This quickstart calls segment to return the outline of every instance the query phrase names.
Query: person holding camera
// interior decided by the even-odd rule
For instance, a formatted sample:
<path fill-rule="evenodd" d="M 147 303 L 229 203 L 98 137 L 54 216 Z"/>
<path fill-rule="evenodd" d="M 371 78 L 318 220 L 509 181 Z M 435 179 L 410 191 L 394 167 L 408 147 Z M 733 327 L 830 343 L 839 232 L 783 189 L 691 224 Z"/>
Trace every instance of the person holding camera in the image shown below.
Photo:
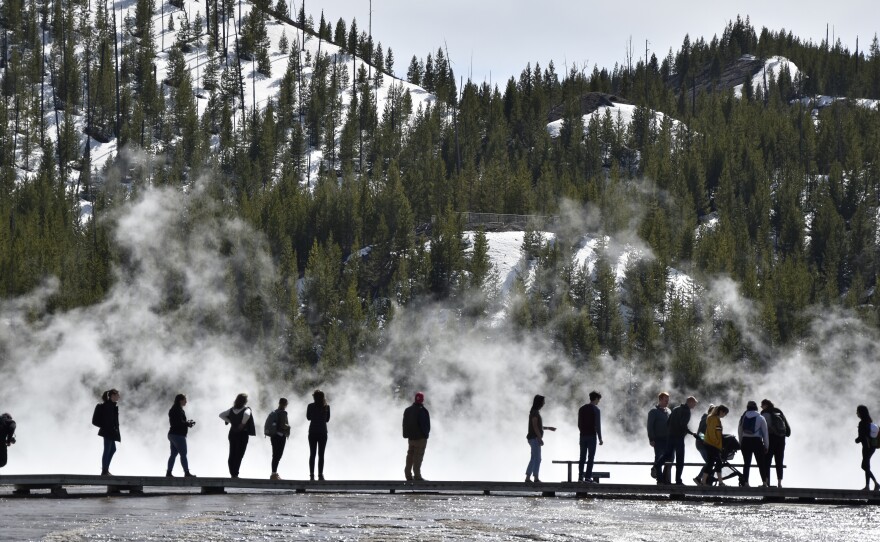
<path fill-rule="evenodd" d="M 181 464 L 184 470 L 184 477 L 195 477 L 189 470 L 187 455 L 187 438 L 188 430 L 195 425 L 195 421 L 187 419 L 186 414 L 183 408 L 187 403 L 187 397 L 183 394 L 178 394 L 175 398 L 174 403 L 168 413 L 170 425 L 168 436 L 170 443 L 170 456 L 168 460 L 166 477 L 173 477 L 172 471 L 177 457 L 179 455 Z"/>

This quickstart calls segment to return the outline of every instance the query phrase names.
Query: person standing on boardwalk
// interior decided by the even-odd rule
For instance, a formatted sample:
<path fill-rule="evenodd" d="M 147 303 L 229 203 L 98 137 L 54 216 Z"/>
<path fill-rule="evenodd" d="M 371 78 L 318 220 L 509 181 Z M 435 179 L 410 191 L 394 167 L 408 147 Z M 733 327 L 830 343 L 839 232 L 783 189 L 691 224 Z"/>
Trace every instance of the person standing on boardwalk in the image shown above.
<path fill-rule="evenodd" d="M 786 438 L 790 436 L 791 432 L 789 424 L 785 416 L 781 410 L 775 407 L 773 403 L 767 399 L 763 399 L 761 403 L 761 414 L 767 423 L 769 435 L 769 447 L 767 457 L 764 464 L 765 468 L 765 472 L 762 477 L 769 483 L 770 479 L 770 467 L 772 462 L 775 462 L 778 487 L 782 487 L 785 445 L 786 445 Z"/>
<path fill-rule="evenodd" d="M 870 482 L 874 481 L 874 491 L 880 491 L 880 485 L 871 470 L 870 462 L 876 448 L 878 437 L 878 427 L 874 424 L 870 415 L 868 409 L 865 405 L 858 405 L 856 413 L 859 419 L 858 430 L 858 435 L 854 442 L 862 444 L 862 459 L 861 468 L 865 473 L 865 491 L 870 490 Z"/>
<path fill-rule="evenodd" d="M 121 442 L 121 436 L 119 424 L 118 402 L 121 397 L 119 391 L 115 389 L 111 389 L 102 394 L 102 402 L 96 405 L 93 415 L 92 424 L 99 427 L 98 435 L 102 437 L 104 445 L 102 459 L 102 476 L 110 476 L 109 467 L 116 450 L 116 442 Z"/>
<path fill-rule="evenodd" d="M 318 456 L 318 479 L 322 481 L 325 479 L 323 474 L 325 449 L 328 437 L 328 431 L 327 424 L 330 419 L 330 408 L 323 391 L 316 389 L 313 393 L 313 402 L 307 406 L 306 418 L 310 421 L 308 436 L 308 440 L 310 449 L 309 464 L 310 480 L 314 480 L 315 463 L 316 451 Z M 421 461 L 419 461 L 419 468 L 418 472 L 420 472 Z"/>
<path fill-rule="evenodd" d="M 654 463 L 665 454 L 667 446 L 669 434 L 668 421 L 670 414 L 670 409 L 668 408 L 669 396 L 668 392 L 660 392 L 658 395 L 658 402 L 656 406 L 650 410 L 647 419 L 647 433 L 650 445 L 654 448 Z M 657 469 L 652 465 L 651 472 L 651 478 L 658 478 Z"/>
<path fill-rule="evenodd" d="M 527 467 L 525 481 L 527 483 L 531 482 L 540 483 L 539 474 L 541 459 L 541 448 L 544 444 L 543 439 L 544 430 L 556 431 L 556 427 L 543 426 L 542 418 L 540 414 L 540 409 L 545 405 L 545 398 L 541 395 L 534 395 L 533 402 L 529 415 L 527 438 L 530 448 L 530 460 Z M 533 474 L 534 480 L 531 479 Z"/>
<path fill-rule="evenodd" d="M 170 456 L 168 460 L 166 477 L 173 477 L 172 471 L 178 454 L 183 468 L 185 477 L 195 477 L 189 470 L 187 454 L 187 438 L 188 430 L 195 425 L 195 421 L 187 419 L 186 414 L 183 408 L 187 403 L 187 397 L 183 394 L 178 394 L 175 398 L 174 403 L 168 413 L 170 426 L 168 434 L 168 439 L 170 442 Z"/>
<path fill-rule="evenodd" d="M 403 437 L 408 439 L 408 448 L 405 467 L 405 476 L 407 481 L 424 481 L 421 472 L 421 467 L 425 452 L 430 431 L 430 415 L 424 404 L 424 396 L 423 392 L 416 392 L 413 404 L 404 410 L 402 423 Z"/>
<path fill-rule="evenodd" d="M 14 436 L 16 428 L 16 423 L 9 413 L 3 413 L 0 417 L 0 468 L 5 467 L 8 460 L 7 448 L 15 444 L 16 440 Z"/>
<path fill-rule="evenodd" d="M 740 485 L 748 487 L 752 456 L 754 455 L 762 480 L 762 486 L 769 487 L 769 481 L 766 474 L 769 469 L 765 468 L 769 446 L 769 435 L 766 420 L 759 414 L 757 403 L 753 401 L 748 401 L 746 410 L 740 418 L 738 428 L 738 434 L 744 461 L 744 466 Z"/>
<path fill-rule="evenodd" d="M 592 473 L 598 437 L 598 444 L 603 445 L 601 426 L 600 410 L 598 404 L 602 396 L 595 390 L 589 393 L 590 402 L 580 407 L 578 414 L 578 426 L 580 434 L 579 481 L 592 482 Z M 587 461 L 586 472 L 584 468 L 585 458 Z"/>
<path fill-rule="evenodd" d="M 231 426 L 228 435 L 229 445 L 228 468 L 232 478 L 238 478 L 241 463 L 247 448 L 249 436 L 256 436 L 254 420 L 251 409 L 247 407 L 248 397 L 247 393 L 239 393 L 235 400 L 233 407 L 220 413 L 219 417 L 227 424 Z"/>
<path fill-rule="evenodd" d="M 272 450 L 271 471 L 270 480 L 281 480 L 278 470 L 278 466 L 284 451 L 287 440 L 290 435 L 290 428 L 288 416 L 286 409 L 289 401 L 285 398 L 280 398 L 278 408 L 269 414 L 264 425 L 264 434 L 270 437 Z"/>
<path fill-rule="evenodd" d="M 685 451 L 684 439 L 690 433 L 688 425 L 690 420 L 691 411 L 698 403 L 695 397 L 691 396 L 684 403 L 672 409 L 668 420 L 669 438 L 665 452 L 654 464 L 653 469 L 657 475 L 657 484 L 668 483 L 668 470 L 663 467 L 665 463 L 675 458 L 676 464 L 676 472 L 675 485 L 684 485 L 681 478 L 684 465 Z"/>
<path fill-rule="evenodd" d="M 710 411 L 707 417 L 707 427 L 704 439 L 706 446 L 707 459 L 701 473 L 694 481 L 699 485 L 709 485 L 709 476 L 714 473 L 717 477 L 719 486 L 725 485 L 721 476 L 721 470 L 722 464 L 721 455 L 723 443 L 723 430 L 721 419 L 728 414 L 729 410 L 725 405 L 721 404 Z"/>
<path fill-rule="evenodd" d="M 698 424 L 697 435 L 695 439 L 695 446 L 700 454 L 704 462 L 708 459 L 705 443 L 703 439 L 700 435 L 705 435 L 707 424 L 706 420 L 709 414 L 715 406 L 714 404 L 710 404 L 706 412 L 702 415 Z"/>

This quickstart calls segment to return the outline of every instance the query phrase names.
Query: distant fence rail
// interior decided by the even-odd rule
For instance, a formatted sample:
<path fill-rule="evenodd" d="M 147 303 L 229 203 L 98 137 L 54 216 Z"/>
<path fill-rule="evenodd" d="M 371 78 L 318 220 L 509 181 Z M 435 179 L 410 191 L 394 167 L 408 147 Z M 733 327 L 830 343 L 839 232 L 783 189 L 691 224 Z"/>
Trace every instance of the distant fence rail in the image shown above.
<path fill-rule="evenodd" d="M 558 216 L 536 215 L 527 215 L 492 213 L 463 212 L 458 214 L 464 224 L 465 229 L 473 229 L 481 226 L 488 230 L 499 229 L 525 229 L 529 228 L 544 229 L 554 226 L 558 221 Z M 436 223 L 437 217 L 432 215 L 431 223 Z"/>

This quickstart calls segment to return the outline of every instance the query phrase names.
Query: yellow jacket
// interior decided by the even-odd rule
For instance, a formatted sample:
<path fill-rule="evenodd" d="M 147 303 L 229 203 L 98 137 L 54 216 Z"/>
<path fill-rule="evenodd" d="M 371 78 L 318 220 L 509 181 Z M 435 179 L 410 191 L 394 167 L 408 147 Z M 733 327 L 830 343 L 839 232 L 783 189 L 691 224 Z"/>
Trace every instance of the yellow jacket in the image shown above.
<path fill-rule="evenodd" d="M 711 446 L 720 450 L 722 449 L 722 426 L 720 417 L 716 415 L 711 415 L 707 417 L 707 423 L 704 441 L 706 445 Z"/>

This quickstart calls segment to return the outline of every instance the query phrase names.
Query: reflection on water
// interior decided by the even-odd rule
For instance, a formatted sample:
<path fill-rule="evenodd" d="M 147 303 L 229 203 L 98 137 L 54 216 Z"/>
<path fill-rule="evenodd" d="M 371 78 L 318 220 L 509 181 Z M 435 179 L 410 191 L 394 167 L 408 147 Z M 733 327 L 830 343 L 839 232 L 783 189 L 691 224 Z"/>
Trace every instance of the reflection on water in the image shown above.
<path fill-rule="evenodd" d="M 0 540 L 93 541 L 129 540 L 160 541 L 321 540 L 404 541 L 427 540 L 584 540 L 607 541 L 704 540 L 741 542 L 745 540 L 811 541 L 880 540 L 880 513 L 873 507 L 766 504 L 717 504 L 686 502 L 606 500 L 504 496 L 248 493 L 232 493 L 218 496 L 178 495 L 135 497 L 95 497 L 60 500 L 0 498 Z"/>

